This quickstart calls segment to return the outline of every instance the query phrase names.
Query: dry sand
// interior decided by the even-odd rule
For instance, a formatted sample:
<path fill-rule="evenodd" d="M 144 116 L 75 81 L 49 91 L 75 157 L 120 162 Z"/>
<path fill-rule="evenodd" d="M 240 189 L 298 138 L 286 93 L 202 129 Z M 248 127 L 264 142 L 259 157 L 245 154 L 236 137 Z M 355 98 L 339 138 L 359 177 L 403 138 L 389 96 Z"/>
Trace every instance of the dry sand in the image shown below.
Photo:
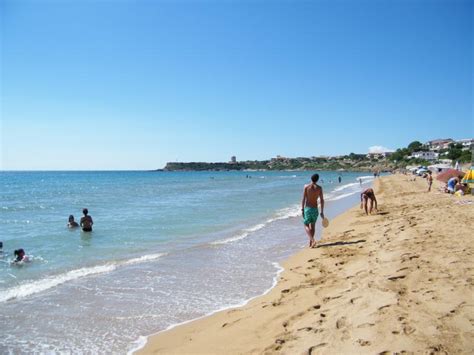
<path fill-rule="evenodd" d="M 472 196 L 460 198 L 437 192 L 437 181 L 431 193 L 426 193 L 426 180 L 419 178 L 414 182 L 402 174 L 380 178 L 375 184 L 379 205 L 378 215 L 365 216 L 357 206 L 333 220 L 325 231 L 319 248 L 303 250 L 286 261 L 277 286 L 267 294 L 255 299 L 243 307 L 224 311 L 152 336 L 141 353 L 178 354 L 246 354 L 253 353 L 316 354 L 351 354 L 364 353 L 377 354 L 408 353 L 447 354 L 474 353 L 473 268 L 474 204 L 462 205 L 458 201 L 474 201 Z M 301 238 L 306 238 L 302 227 Z"/>

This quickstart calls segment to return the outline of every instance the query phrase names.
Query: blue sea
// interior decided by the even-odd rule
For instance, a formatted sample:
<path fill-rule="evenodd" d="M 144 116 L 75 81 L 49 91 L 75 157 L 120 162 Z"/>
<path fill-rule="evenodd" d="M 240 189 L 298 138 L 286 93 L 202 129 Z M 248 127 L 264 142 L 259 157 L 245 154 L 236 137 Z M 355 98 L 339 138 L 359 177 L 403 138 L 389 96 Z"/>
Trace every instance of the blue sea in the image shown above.
<path fill-rule="evenodd" d="M 303 186 L 314 172 L 119 172 L 102 172 L 0 172 L 0 239 L 4 245 L 0 258 L 0 353 L 65 352 L 126 353 L 143 345 L 148 335 L 225 308 L 244 304 L 250 299 L 266 292 L 275 284 L 281 261 L 308 244 L 299 213 Z M 326 215 L 330 219 L 357 203 L 361 189 L 370 186 L 373 177 L 359 173 L 337 172 L 319 172 L 326 199 Z M 66 228 L 68 216 L 72 213 L 78 222 L 85 206 L 94 220 L 94 230 L 90 233 Z M 31 262 L 20 266 L 12 265 L 13 250 L 24 248 Z"/>

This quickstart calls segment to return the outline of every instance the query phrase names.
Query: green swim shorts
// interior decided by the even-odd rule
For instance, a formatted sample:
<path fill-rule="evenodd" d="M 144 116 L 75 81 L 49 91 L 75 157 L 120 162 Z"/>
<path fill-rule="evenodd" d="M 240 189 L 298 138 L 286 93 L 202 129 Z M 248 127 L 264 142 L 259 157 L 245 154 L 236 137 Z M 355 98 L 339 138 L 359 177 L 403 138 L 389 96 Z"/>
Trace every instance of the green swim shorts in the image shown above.
<path fill-rule="evenodd" d="M 304 210 L 304 218 L 303 223 L 306 225 L 308 225 L 312 223 L 316 223 L 319 213 L 318 209 L 317 208 L 309 207 L 305 207 Z"/>

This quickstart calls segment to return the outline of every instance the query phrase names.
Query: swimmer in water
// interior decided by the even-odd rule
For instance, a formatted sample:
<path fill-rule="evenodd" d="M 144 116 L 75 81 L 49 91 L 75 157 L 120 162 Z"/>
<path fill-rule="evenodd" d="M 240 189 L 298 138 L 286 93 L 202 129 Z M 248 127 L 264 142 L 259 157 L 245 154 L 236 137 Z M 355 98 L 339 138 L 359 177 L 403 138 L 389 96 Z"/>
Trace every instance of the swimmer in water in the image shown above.
<path fill-rule="evenodd" d="M 83 231 L 86 232 L 91 232 L 92 230 L 93 221 L 91 216 L 89 215 L 88 214 L 88 210 L 89 209 L 85 208 L 83 210 L 84 217 L 81 218 L 80 222 L 80 226 L 81 226 Z"/>
<path fill-rule="evenodd" d="M 21 248 L 14 251 L 14 254 L 15 258 L 13 262 L 14 263 L 21 263 L 28 262 L 29 260 L 28 256 L 25 253 L 24 249 Z"/>
<path fill-rule="evenodd" d="M 76 221 L 75 223 L 74 216 L 72 215 L 70 215 L 68 219 L 68 222 L 67 227 L 70 228 L 74 228 L 79 227 L 79 225 Z"/>

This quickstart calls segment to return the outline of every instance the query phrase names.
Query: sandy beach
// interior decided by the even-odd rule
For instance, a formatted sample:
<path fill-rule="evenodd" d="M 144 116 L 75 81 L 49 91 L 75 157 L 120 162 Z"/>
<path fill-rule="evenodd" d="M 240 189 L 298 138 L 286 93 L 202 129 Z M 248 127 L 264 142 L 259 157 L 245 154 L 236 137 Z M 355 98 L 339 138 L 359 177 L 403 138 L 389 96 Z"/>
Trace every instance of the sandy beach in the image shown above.
<path fill-rule="evenodd" d="M 374 185 L 379 203 L 379 214 L 365 217 L 358 205 L 334 219 L 324 233 L 318 248 L 303 250 L 285 261 L 277 286 L 268 293 L 251 301 L 244 307 L 226 310 L 152 336 L 145 347 L 138 353 L 181 354 L 238 354 L 261 353 L 310 354 L 351 354 L 358 353 L 385 354 L 424 353 L 437 354 L 474 352 L 473 244 L 474 216 L 474 197 L 470 196 L 459 198 L 438 192 L 439 183 L 435 182 L 432 193 L 427 193 L 426 180 L 419 178 L 412 182 L 409 176 L 394 175 L 379 178 Z M 302 227 L 301 238 L 306 238 Z"/>

